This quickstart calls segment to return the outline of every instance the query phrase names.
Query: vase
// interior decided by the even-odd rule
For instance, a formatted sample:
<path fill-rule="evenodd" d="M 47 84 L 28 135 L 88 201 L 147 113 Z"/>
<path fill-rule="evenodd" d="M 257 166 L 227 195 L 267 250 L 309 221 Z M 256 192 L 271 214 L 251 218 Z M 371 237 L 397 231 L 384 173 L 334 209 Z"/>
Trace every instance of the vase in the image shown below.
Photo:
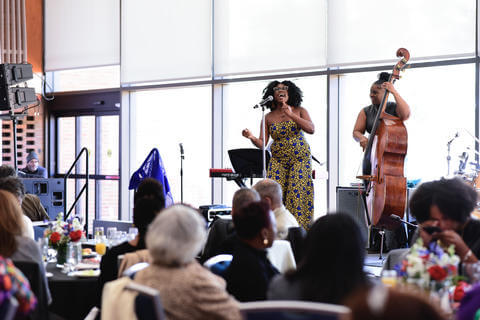
<path fill-rule="evenodd" d="M 67 246 L 66 244 L 62 244 L 57 247 L 57 264 L 62 265 L 66 262 L 67 256 Z"/>

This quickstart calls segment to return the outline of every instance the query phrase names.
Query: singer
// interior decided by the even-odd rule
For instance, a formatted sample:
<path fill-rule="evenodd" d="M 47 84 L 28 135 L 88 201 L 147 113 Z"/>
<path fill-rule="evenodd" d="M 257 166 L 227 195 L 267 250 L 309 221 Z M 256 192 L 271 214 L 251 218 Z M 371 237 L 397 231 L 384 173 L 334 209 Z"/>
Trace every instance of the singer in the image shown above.
<path fill-rule="evenodd" d="M 263 100 L 267 108 L 271 110 L 265 117 L 265 132 L 261 132 L 258 138 L 253 135 L 249 129 L 244 129 L 241 134 L 247 138 L 258 148 L 262 148 L 264 136 L 266 146 L 270 135 L 273 140 L 271 147 L 272 156 L 267 169 L 267 177 L 278 182 L 282 188 L 285 207 L 295 216 L 300 225 L 307 230 L 312 220 L 314 207 L 314 191 L 312 177 L 311 154 L 309 145 L 305 139 L 303 131 L 314 134 L 314 125 L 306 109 L 300 106 L 303 99 L 303 92 L 292 81 L 272 81 L 263 91 Z M 269 96 L 273 96 L 273 101 L 267 101 Z"/>
<path fill-rule="evenodd" d="M 364 150 L 369 139 L 364 135 L 366 130 L 369 134 L 372 129 L 376 114 L 385 92 L 386 89 L 393 95 L 396 102 L 388 102 L 386 106 L 385 112 L 398 117 L 403 121 L 408 119 L 410 115 L 410 108 L 406 101 L 402 98 L 393 85 L 389 80 L 390 74 L 386 72 L 379 73 L 379 79 L 373 83 L 370 89 L 370 97 L 372 104 L 362 109 L 359 113 L 354 127 L 353 134 L 354 139 L 357 141 Z"/>

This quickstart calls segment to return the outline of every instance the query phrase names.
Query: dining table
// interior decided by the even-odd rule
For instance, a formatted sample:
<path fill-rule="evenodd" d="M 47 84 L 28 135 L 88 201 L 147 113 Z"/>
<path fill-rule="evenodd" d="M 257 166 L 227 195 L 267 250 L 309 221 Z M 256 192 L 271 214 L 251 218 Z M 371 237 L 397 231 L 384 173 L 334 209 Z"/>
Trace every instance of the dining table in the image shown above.
<path fill-rule="evenodd" d="M 98 283 L 98 276 L 93 274 L 89 275 L 77 276 L 70 274 L 64 273 L 62 268 L 54 263 L 48 263 L 46 267 L 49 288 L 52 298 L 52 302 L 49 306 L 49 311 L 56 315 L 69 320 L 84 319 L 92 308 L 100 304 L 100 295 Z"/>

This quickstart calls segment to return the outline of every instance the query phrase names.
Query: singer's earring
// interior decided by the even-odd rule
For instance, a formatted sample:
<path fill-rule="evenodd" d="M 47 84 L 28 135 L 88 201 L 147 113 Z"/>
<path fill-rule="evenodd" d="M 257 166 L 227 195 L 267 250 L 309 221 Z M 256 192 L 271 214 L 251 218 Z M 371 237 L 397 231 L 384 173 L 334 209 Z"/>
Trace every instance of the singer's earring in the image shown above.
<path fill-rule="evenodd" d="M 265 238 L 263 241 L 263 243 L 265 246 L 268 245 L 269 242 L 268 239 Z"/>

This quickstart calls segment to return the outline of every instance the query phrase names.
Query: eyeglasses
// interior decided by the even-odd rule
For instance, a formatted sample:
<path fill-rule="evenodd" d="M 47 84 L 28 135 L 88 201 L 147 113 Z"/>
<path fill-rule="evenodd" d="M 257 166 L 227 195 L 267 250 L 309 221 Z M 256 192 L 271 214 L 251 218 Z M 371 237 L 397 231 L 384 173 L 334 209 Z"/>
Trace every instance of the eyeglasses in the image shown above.
<path fill-rule="evenodd" d="M 288 90 L 288 86 L 285 86 L 281 87 L 275 87 L 274 86 L 273 91 L 285 90 L 286 91 Z"/>

